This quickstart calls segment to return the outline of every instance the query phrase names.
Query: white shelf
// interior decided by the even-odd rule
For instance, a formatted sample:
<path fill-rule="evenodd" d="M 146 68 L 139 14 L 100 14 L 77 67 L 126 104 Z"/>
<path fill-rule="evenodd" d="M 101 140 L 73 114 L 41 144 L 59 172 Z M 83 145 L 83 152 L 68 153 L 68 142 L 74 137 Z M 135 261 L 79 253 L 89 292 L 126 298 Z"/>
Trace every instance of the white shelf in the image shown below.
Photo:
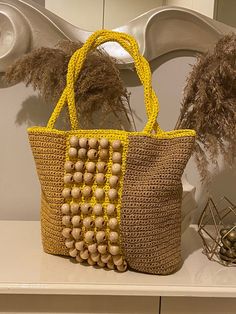
<path fill-rule="evenodd" d="M 73 263 L 69 259 L 43 253 L 40 238 L 40 222 L 14 221 L 0 221 L 0 250 L 1 254 L 0 263 L 0 294 L 52 294 L 75 295 L 113 295 L 142 296 L 187 296 L 210 297 L 236 297 L 236 268 L 230 268 L 224 267 L 214 262 L 210 262 L 201 252 L 201 242 L 194 226 L 192 226 L 184 233 L 182 246 L 184 263 L 182 268 L 175 274 L 167 276 L 159 276 L 143 274 L 130 271 L 123 273 L 118 273 L 102 269 L 98 269 Z"/>

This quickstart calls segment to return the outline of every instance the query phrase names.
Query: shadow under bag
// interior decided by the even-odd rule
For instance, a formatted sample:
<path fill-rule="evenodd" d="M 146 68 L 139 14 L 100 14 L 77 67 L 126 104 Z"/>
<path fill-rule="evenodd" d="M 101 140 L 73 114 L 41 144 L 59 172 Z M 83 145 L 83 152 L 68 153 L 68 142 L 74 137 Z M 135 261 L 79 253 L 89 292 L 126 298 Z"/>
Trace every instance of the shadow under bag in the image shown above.
<path fill-rule="evenodd" d="M 67 84 L 52 114 L 46 127 L 32 127 L 28 129 L 29 139 L 34 157 L 42 191 L 41 202 L 41 226 L 44 251 L 51 254 L 68 255 L 80 262 L 125 272 L 128 267 L 137 271 L 154 274 L 170 274 L 181 266 L 181 211 L 182 189 L 181 177 L 192 151 L 195 138 L 195 130 L 175 130 L 168 132 L 161 130 L 156 121 L 159 109 L 158 101 L 151 85 L 151 72 L 147 60 L 140 54 L 136 41 L 129 35 L 112 31 L 100 30 L 91 35 L 82 47 L 73 54 L 68 65 Z M 144 87 L 145 103 L 148 120 L 143 130 L 139 132 L 128 132 L 121 130 L 81 130 L 78 119 L 83 119 L 76 111 L 74 92 L 74 86 L 89 51 L 108 41 L 117 41 L 134 58 L 135 68 Z M 55 129 L 54 124 L 66 103 L 68 107 L 71 126 L 71 130 L 65 131 Z"/>

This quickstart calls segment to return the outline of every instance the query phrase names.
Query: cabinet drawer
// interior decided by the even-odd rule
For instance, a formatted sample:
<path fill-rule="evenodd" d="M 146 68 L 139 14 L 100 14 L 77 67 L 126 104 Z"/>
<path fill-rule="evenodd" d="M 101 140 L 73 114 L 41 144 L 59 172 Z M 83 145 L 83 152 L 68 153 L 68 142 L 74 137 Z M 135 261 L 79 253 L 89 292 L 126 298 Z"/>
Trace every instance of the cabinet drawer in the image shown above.
<path fill-rule="evenodd" d="M 236 299 L 230 298 L 207 298 L 175 297 L 163 297 L 161 304 L 161 314 L 236 314 Z"/>
<path fill-rule="evenodd" d="M 48 314 L 70 314 L 74 313 L 83 314 L 93 314 L 97 313 L 102 314 L 157 314 L 159 310 L 159 297 L 145 297 L 123 296 L 82 296 L 72 295 L 68 296 L 62 295 L 0 295 L 0 314 L 14 314 L 18 313 L 37 314 L 41 313 Z"/>

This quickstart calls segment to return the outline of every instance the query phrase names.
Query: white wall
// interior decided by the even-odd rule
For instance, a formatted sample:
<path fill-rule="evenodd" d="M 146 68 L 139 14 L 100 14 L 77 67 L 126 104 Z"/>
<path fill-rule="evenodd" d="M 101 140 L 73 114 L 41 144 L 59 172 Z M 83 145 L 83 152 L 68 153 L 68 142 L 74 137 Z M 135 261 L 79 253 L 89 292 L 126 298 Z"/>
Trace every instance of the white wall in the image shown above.
<path fill-rule="evenodd" d="M 80 27 L 80 28 L 92 31 L 97 29 L 102 28 L 103 20 L 103 12 L 104 6 L 103 0 L 49 0 L 45 0 L 45 7 L 49 10 L 66 20 L 72 24 Z"/>
<path fill-rule="evenodd" d="M 163 5 L 182 6 L 196 11 L 213 18 L 214 8 L 214 0 L 85 0 L 45 0 L 45 7 L 49 10 L 71 23 L 81 28 L 92 31 L 102 28 L 107 28 L 112 29 L 123 25 L 138 16 L 147 11 Z"/>

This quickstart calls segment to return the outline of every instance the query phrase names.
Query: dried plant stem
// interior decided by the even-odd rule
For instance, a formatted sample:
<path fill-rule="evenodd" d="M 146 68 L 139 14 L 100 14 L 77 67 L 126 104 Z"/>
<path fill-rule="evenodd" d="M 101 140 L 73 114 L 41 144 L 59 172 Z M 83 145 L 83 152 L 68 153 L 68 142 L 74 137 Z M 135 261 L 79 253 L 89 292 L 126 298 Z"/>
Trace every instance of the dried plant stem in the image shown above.
<path fill-rule="evenodd" d="M 218 166 L 218 158 L 222 155 L 226 165 L 232 166 L 235 161 L 236 151 L 236 34 L 230 34 L 219 40 L 215 47 L 214 51 L 199 57 L 188 79 L 184 92 L 184 98 L 181 107 L 180 115 L 176 124 L 176 128 L 186 128 L 195 129 L 197 133 L 197 142 L 195 148 L 195 155 L 198 167 L 203 181 L 210 179 L 209 165 Z"/>

